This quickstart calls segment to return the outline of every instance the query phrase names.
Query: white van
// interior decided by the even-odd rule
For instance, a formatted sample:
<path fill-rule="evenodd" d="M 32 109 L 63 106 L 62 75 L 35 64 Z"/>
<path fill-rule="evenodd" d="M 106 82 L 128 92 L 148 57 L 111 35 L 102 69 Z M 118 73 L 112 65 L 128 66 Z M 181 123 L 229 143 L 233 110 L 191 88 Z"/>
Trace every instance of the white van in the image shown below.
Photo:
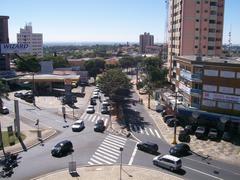
<path fill-rule="evenodd" d="M 162 156 L 158 156 L 153 159 L 153 164 L 160 167 L 168 169 L 172 171 L 176 171 L 180 169 L 181 169 L 182 165 L 182 162 L 180 158 L 170 155 L 162 155 L 164 156 L 160 155 Z"/>

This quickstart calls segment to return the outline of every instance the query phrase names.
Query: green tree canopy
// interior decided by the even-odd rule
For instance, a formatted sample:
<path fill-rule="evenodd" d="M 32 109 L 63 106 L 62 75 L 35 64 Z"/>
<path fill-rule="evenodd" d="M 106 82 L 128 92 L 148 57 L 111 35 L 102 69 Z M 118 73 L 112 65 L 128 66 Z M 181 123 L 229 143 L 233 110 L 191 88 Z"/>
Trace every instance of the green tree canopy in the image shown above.
<path fill-rule="evenodd" d="M 110 99 L 117 102 L 118 101 L 122 101 L 126 95 L 130 92 L 130 90 L 132 87 L 130 80 L 125 73 L 124 73 L 119 69 L 109 69 L 111 70 L 107 70 L 102 76 L 101 75 L 97 81 L 98 85 L 99 83 L 100 88 L 106 95 L 110 97 Z"/>
<path fill-rule="evenodd" d="M 68 61 L 62 56 L 47 56 L 40 59 L 43 61 L 53 61 L 53 68 L 57 68 L 68 67 L 69 65 Z"/>
<path fill-rule="evenodd" d="M 34 56 L 25 56 L 21 58 L 18 58 L 15 63 L 16 63 L 16 67 L 18 71 L 29 72 L 36 72 L 40 71 L 40 67 L 39 60 Z"/>
<path fill-rule="evenodd" d="M 102 59 L 90 59 L 92 60 L 85 61 L 84 65 L 89 74 L 89 76 L 96 78 L 96 76 L 100 73 L 104 71 L 105 67 L 105 61 Z"/>

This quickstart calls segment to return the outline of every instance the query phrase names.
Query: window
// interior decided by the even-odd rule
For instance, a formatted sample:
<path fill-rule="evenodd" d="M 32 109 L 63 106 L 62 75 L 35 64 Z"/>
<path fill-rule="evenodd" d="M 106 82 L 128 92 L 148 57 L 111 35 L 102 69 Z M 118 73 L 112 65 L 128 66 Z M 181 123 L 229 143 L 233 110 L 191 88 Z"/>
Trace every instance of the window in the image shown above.
<path fill-rule="evenodd" d="M 235 90 L 235 94 L 238 95 L 240 95 L 240 88 L 236 88 Z"/>
<path fill-rule="evenodd" d="M 216 11 L 212 10 L 211 10 L 210 14 L 212 15 L 216 15 L 218 13 Z"/>
<path fill-rule="evenodd" d="M 200 13 L 199 9 L 198 11 L 197 9 L 196 13 Z"/>
<path fill-rule="evenodd" d="M 217 77 L 218 75 L 218 70 L 213 70 L 205 69 L 204 71 L 204 75 L 207 76 L 212 76 Z"/>
<path fill-rule="evenodd" d="M 218 102 L 217 106 L 220 108 L 225 109 L 232 109 L 232 103 L 222 102 Z"/>
<path fill-rule="evenodd" d="M 217 2 L 210 2 L 210 6 L 217 6 Z"/>
<path fill-rule="evenodd" d="M 199 48 L 197 47 L 199 46 L 195 46 L 195 49 Z"/>
<path fill-rule="evenodd" d="M 196 22 L 199 22 L 199 19 L 196 19 Z"/>
<path fill-rule="evenodd" d="M 208 50 L 214 50 L 214 47 L 212 46 L 208 46 Z"/>
<path fill-rule="evenodd" d="M 197 31 L 199 31 L 199 28 L 194 29 Z"/>
<path fill-rule="evenodd" d="M 234 90 L 234 88 L 230 87 L 219 86 L 219 92 L 227 94 L 233 94 Z"/>
<path fill-rule="evenodd" d="M 209 85 L 205 84 L 204 83 L 203 88 L 204 91 L 215 92 L 217 91 L 217 86 L 213 85 Z"/>
<path fill-rule="evenodd" d="M 233 109 L 236 110 L 240 111 L 240 104 L 234 104 Z"/>
<path fill-rule="evenodd" d="M 209 20 L 210 25 L 211 24 L 215 24 L 217 22 L 214 20 Z"/>
<path fill-rule="evenodd" d="M 237 72 L 237 77 L 239 80 L 240 76 L 240 72 Z"/>
<path fill-rule="evenodd" d="M 198 97 L 192 97 L 192 102 L 196 104 L 200 104 L 200 98 Z"/>
<path fill-rule="evenodd" d="M 215 41 L 215 38 L 214 37 L 210 37 L 209 36 L 208 41 Z"/>
<path fill-rule="evenodd" d="M 216 101 L 209 100 L 203 99 L 202 101 L 202 105 L 209 107 L 215 107 L 216 105 Z"/>
<path fill-rule="evenodd" d="M 229 71 L 220 71 L 220 77 L 229 78 L 235 78 L 235 72 Z"/>

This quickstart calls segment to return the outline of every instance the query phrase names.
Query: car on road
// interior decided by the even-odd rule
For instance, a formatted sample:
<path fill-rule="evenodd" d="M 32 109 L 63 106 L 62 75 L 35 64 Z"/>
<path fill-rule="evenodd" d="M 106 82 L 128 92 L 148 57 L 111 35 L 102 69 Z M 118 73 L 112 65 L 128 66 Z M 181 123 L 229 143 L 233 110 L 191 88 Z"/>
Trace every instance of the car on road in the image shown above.
<path fill-rule="evenodd" d="M 97 99 L 98 97 L 99 99 L 99 95 L 97 94 L 93 94 L 92 97 L 93 98 Z"/>
<path fill-rule="evenodd" d="M 95 98 L 91 98 L 90 101 L 90 105 L 96 105 L 97 103 Z"/>
<path fill-rule="evenodd" d="M 94 127 L 94 131 L 97 132 L 104 132 L 105 128 L 104 123 L 104 121 L 100 119 L 98 120 L 97 121 Z"/>
<path fill-rule="evenodd" d="M 103 100 L 102 105 L 103 106 L 109 106 L 110 105 L 108 101 L 107 100 Z"/>
<path fill-rule="evenodd" d="M 166 107 L 164 106 L 166 105 L 161 104 L 157 104 L 156 108 L 156 112 L 159 112 L 160 113 L 164 111 Z"/>
<path fill-rule="evenodd" d="M 1 110 L 0 108 L 0 113 L 2 114 L 6 114 L 4 115 L 9 114 L 9 109 L 7 107 L 3 106 Z"/>
<path fill-rule="evenodd" d="M 167 120 L 166 123 L 169 127 L 174 127 L 175 123 L 176 120 L 176 126 L 179 126 L 179 120 L 175 118 L 171 118 Z"/>
<path fill-rule="evenodd" d="M 23 94 L 22 92 L 15 92 L 14 95 L 14 97 L 21 98 Z"/>
<path fill-rule="evenodd" d="M 196 129 L 196 126 L 191 125 L 187 125 L 184 127 L 184 131 L 188 134 L 189 134 L 193 135 Z"/>
<path fill-rule="evenodd" d="M 167 123 L 165 122 L 169 119 L 175 118 L 175 116 L 173 115 L 167 115 L 163 117 L 164 122 Z"/>
<path fill-rule="evenodd" d="M 174 171 L 180 170 L 182 166 L 182 162 L 180 158 L 170 155 L 161 155 L 156 157 L 153 159 L 153 163 L 156 167 L 157 166 Z"/>
<path fill-rule="evenodd" d="M 86 110 L 87 113 L 90 114 L 95 113 L 95 110 L 93 105 L 89 105 Z"/>
<path fill-rule="evenodd" d="M 104 114 L 109 114 L 109 111 L 107 106 L 103 106 L 101 109 L 101 113 Z"/>
<path fill-rule="evenodd" d="M 158 145 L 154 143 L 150 142 L 139 142 L 137 145 L 138 150 L 144 151 L 152 154 L 157 153 L 158 149 Z"/>
<path fill-rule="evenodd" d="M 208 135 L 208 138 L 212 140 L 217 140 L 218 138 L 218 133 L 217 129 L 213 128 L 210 128 Z"/>
<path fill-rule="evenodd" d="M 222 140 L 227 141 L 225 142 L 230 142 L 232 139 L 232 134 L 230 132 L 224 131 L 223 135 L 222 136 Z"/>
<path fill-rule="evenodd" d="M 205 138 L 207 133 L 207 129 L 203 126 L 198 126 L 195 132 L 195 135 L 198 139 Z"/>
<path fill-rule="evenodd" d="M 176 144 L 176 145 L 170 148 L 169 153 L 171 155 L 178 157 L 189 155 L 190 151 L 190 149 L 189 145 L 188 145 L 184 143 L 179 143 L 181 144 Z"/>
<path fill-rule="evenodd" d="M 78 120 L 70 127 L 72 127 L 72 131 L 74 132 L 78 132 L 82 131 L 85 127 L 84 122 L 83 120 Z"/>
<path fill-rule="evenodd" d="M 62 141 L 57 144 L 52 148 L 51 152 L 52 156 L 56 157 L 60 157 L 67 154 L 72 152 L 73 151 L 73 147 L 72 142 L 68 140 L 63 140 L 65 141 Z"/>

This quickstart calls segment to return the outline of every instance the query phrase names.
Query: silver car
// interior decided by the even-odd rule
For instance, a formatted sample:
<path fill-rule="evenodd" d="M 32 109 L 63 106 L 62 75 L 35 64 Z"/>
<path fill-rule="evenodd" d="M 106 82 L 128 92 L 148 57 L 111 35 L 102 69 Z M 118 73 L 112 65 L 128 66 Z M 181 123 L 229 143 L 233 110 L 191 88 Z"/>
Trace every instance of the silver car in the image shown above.
<path fill-rule="evenodd" d="M 180 169 L 181 169 L 182 165 L 182 162 L 180 158 L 170 155 L 162 155 L 155 157 L 153 160 L 153 164 L 160 167 L 168 169 L 171 171 L 176 171 Z"/>

